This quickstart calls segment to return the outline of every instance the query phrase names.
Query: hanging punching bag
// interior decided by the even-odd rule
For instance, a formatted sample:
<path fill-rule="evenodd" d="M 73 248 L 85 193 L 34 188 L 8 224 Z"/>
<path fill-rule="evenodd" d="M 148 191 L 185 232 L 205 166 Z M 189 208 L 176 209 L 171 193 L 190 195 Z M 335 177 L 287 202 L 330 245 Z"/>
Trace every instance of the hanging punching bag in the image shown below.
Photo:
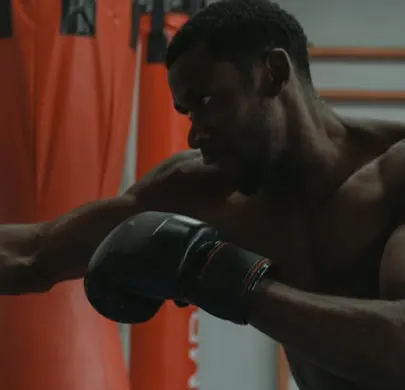
<path fill-rule="evenodd" d="M 41 0 L 32 1 L 12 0 L 0 0 L 0 124 L 0 223 L 27 223 L 52 219 L 83 203 L 116 194 L 119 186 L 132 103 L 132 91 L 134 82 L 135 52 L 130 46 L 133 24 L 132 2 L 128 0 L 79 1 Z M 53 288 L 49 293 L 0 298 L 0 334 L 1 344 L 0 367 L 0 382 L 3 389 L 14 390 L 128 390 L 129 386 L 117 326 L 97 314 L 89 305 L 84 295 L 82 281 L 63 283 Z"/>
<path fill-rule="evenodd" d="M 181 26 L 188 20 L 190 13 L 194 13 L 198 7 L 198 2 L 188 2 L 190 7 L 165 12 L 163 0 L 154 0 L 152 11 L 141 16 L 141 35 L 142 53 L 140 79 L 137 153 L 137 178 L 141 177 L 157 164 L 171 155 L 187 148 L 187 133 L 190 125 L 187 117 L 179 115 L 174 109 L 168 83 L 164 60 L 168 41 Z M 194 307 L 180 309 L 168 301 L 153 319 L 146 323 L 132 326 L 131 337 L 130 377 L 132 390 L 185 390 L 198 388 L 197 378 L 198 326 L 198 310 Z"/>

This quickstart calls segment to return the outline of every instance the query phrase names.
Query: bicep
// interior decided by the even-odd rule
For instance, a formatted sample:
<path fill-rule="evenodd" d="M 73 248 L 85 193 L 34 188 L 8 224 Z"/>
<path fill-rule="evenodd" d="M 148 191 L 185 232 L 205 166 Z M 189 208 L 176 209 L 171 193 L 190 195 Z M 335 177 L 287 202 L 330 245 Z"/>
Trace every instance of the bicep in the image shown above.
<path fill-rule="evenodd" d="M 381 261 L 380 268 L 380 294 L 383 299 L 394 300 L 405 299 L 405 224 L 397 228 L 392 234 L 385 247 Z"/>
<path fill-rule="evenodd" d="M 186 150 L 173 155 L 155 166 L 144 175 L 134 184 L 125 191 L 123 195 L 137 195 L 143 188 L 147 188 L 150 184 L 156 181 L 160 181 L 166 177 L 170 176 L 174 171 L 180 171 L 195 170 L 197 166 L 201 164 L 201 153 L 196 150 Z"/>
<path fill-rule="evenodd" d="M 176 155 L 160 164 L 149 173 L 143 177 L 122 195 L 114 198 L 98 200 L 79 207 L 50 223 L 47 236 L 52 236 L 53 246 L 62 247 L 68 242 L 71 249 L 85 257 L 89 256 L 106 236 L 119 224 L 135 214 L 150 210 L 176 213 L 198 218 L 201 214 L 197 212 L 201 207 L 202 199 L 199 197 L 207 194 L 206 188 L 211 188 L 218 192 L 218 187 L 213 184 L 212 175 L 199 175 L 195 173 L 200 171 L 200 165 L 195 161 L 200 156 L 194 151 L 187 151 Z M 186 175 L 189 170 L 190 175 Z M 203 180 L 203 176 L 208 180 Z"/>
<path fill-rule="evenodd" d="M 214 166 L 208 166 L 203 163 L 200 151 L 196 150 L 187 150 L 174 155 L 156 167 L 145 175 L 123 194 L 127 196 L 135 196 L 138 208 L 145 210 L 163 211 L 187 215 L 191 217 L 207 220 L 213 220 L 210 216 L 211 212 L 217 209 L 218 205 L 222 205 L 233 191 L 233 184 Z"/>
<path fill-rule="evenodd" d="M 92 235 L 92 232 L 100 231 L 101 236 L 108 233 L 112 228 L 126 219 L 137 213 L 152 209 L 156 210 L 160 208 L 165 207 L 168 199 L 167 193 L 174 190 L 169 179 L 170 173 L 179 161 L 190 160 L 190 155 L 186 153 L 179 153 L 159 164 L 127 190 L 122 195 L 111 198 L 92 201 L 80 206 L 51 222 L 52 230 L 56 228 L 63 228 L 67 230 L 76 232 L 77 230 L 86 231 L 88 235 Z"/>

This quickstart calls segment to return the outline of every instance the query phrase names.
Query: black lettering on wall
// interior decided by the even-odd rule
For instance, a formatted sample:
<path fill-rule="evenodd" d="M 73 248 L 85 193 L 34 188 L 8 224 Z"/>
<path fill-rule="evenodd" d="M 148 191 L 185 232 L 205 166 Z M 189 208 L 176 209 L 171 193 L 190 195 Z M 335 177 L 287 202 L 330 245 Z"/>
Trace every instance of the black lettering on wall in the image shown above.
<path fill-rule="evenodd" d="M 62 0 L 61 20 L 60 31 L 62 35 L 89 36 L 93 37 L 95 35 L 96 15 L 96 0 Z"/>
<path fill-rule="evenodd" d="M 8 38 L 12 37 L 12 25 L 11 4 L 11 0 L 0 0 L 0 39 L 3 38 Z"/>

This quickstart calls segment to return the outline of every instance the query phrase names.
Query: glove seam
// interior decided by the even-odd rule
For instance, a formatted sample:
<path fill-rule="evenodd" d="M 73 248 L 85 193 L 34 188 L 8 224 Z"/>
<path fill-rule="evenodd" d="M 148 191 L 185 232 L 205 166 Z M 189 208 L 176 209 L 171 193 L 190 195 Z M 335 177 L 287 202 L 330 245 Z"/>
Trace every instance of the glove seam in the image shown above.
<path fill-rule="evenodd" d="M 198 276 L 198 279 L 202 279 L 206 271 L 213 260 L 216 254 L 222 249 L 228 245 L 228 243 L 226 242 L 221 242 L 215 246 L 209 252 L 207 256 L 207 262 L 206 262 Z"/>

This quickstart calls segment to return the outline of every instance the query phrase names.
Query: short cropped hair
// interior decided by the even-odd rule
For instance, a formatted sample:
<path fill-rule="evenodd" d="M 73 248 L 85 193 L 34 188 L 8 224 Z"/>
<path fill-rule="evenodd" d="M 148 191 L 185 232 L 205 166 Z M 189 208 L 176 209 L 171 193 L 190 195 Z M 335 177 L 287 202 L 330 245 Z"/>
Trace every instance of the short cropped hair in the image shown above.
<path fill-rule="evenodd" d="M 169 69 L 175 61 L 185 52 L 198 43 L 204 42 L 216 60 L 229 60 L 237 66 L 250 65 L 257 59 L 266 47 L 273 48 L 282 48 L 288 53 L 298 72 L 306 81 L 312 84 L 307 47 L 308 41 L 303 29 L 299 22 L 290 14 L 281 8 L 277 3 L 266 0 L 221 0 L 204 8 L 194 15 L 182 26 L 169 44 L 166 55 L 166 65 Z"/>

